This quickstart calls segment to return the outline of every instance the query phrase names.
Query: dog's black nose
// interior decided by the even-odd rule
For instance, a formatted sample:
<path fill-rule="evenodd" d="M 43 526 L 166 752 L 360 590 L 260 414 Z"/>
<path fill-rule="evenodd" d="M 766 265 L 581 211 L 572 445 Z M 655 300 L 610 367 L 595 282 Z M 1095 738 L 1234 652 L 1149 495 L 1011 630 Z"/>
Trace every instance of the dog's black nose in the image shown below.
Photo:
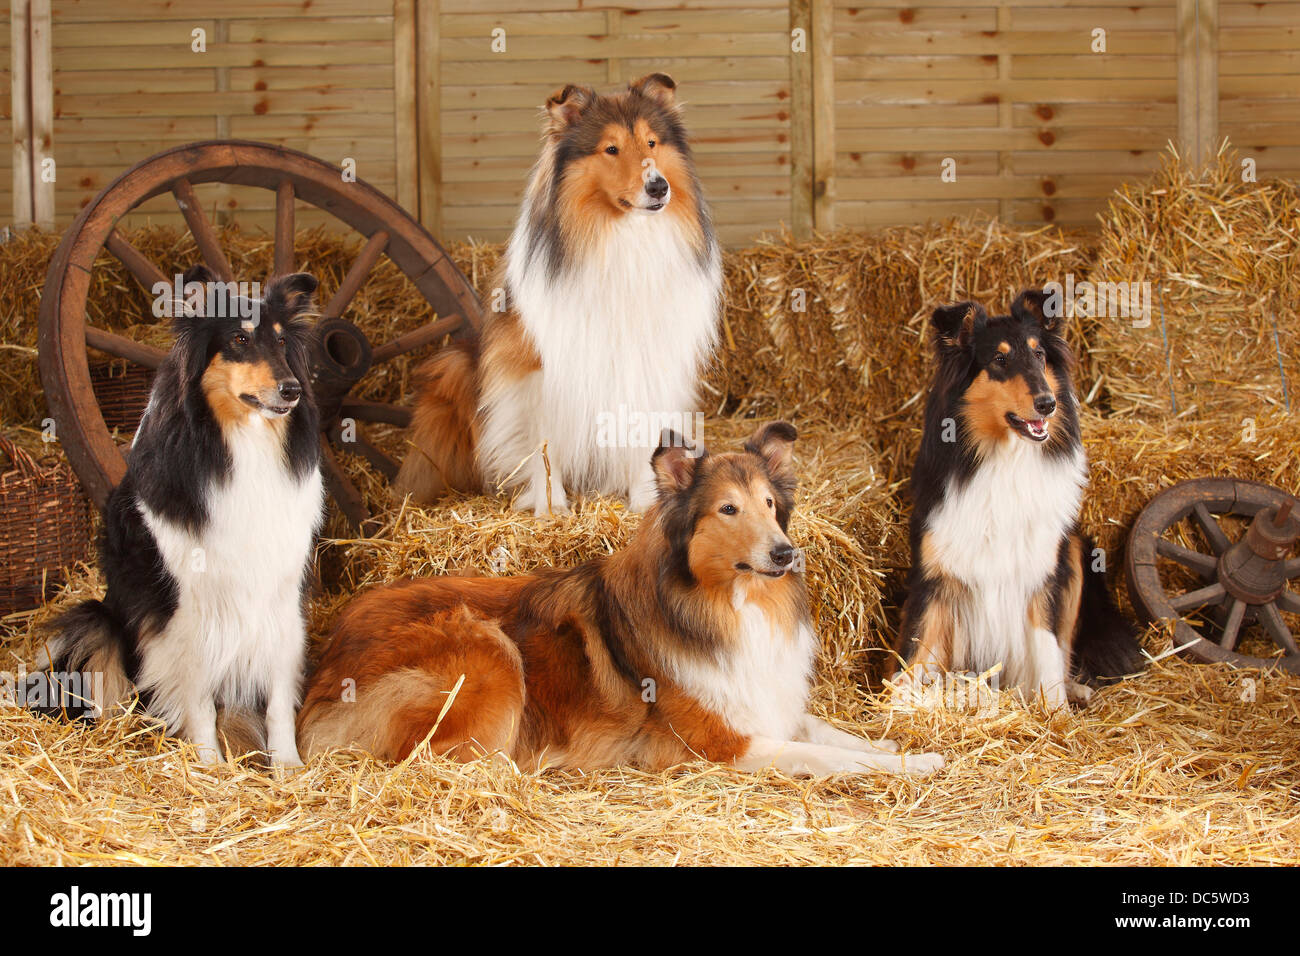
<path fill-rule="evenodd" d="M 785 567 L 792 563 L 793 557 L 793 547 L 789 544 L 782 544 L 770 550 L 770 557 L 773 563 L 779 567 Z"/>
<path fill-rule="evenodd" d="M 1034 404 L 1035 411 L 1039 414 L 1045 417 L 1050 416 L 1055 411 L 1057 404 L 1055 397 L 1049 393 L 1035 397 Z"/>
<path fill-rule="evenodd" d="M 278 391 L 281 398 L 286 401 L 296 401 L 302 395 L 302 387 L 296 380 L 287 380 L 278 383 Z"/>
<path fill-rule="evenodd" d="M 645 186 L 645 190 L 648 195 L 654 199 L 661 199 L 668 193 L 669 185 L 666 179 L 661 176 L 656 176 L 648 181 Z"/>

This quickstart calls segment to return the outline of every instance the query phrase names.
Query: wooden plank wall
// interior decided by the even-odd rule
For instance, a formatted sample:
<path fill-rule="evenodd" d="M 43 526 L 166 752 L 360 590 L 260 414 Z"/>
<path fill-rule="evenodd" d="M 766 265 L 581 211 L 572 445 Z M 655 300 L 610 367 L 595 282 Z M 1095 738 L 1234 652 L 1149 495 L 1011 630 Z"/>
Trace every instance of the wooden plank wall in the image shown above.
<path fill-rule="evenodd" d="M 835 0 L 836 224 L 869 226 L 982 211 L 1015 222 L 1088 223 L 1117 182 L 1149 171 L 1166 142 L 1176 138 L 1175 0 L 1091 0 L 1086 4 L 1017 0 L 988 3 L 929 0 L 907 7 L 870 0 Z M 1094 29 L 1105 30 L 1106 53 L 1091 52 Z M 942 163 L 954 159 L 955 182 L 941 180 Z"/>
<path fill-rule="evenodd" d="M 0 227 L 30 218 L 30 212 L 19 210 L 16 205 L 13 179 L 14 161 L 14 151 L 13 144 L 17 134 L 13 127 L 11 36 L 12 23 L 9 6 L 5 5 L 0 11 L 0 130 L 7 134 L 5 148 L 0 149 Z"/>
<path fill-rule="evenodd" d="M 58 162 L 57 217 L 65 224 L 98 190 L 128 166 L 167 147 L 203 138 L 232 137 L 274 142 L 300 149 L 332 162 L 355 159 L 358 176 L 395 197 L 399 191 L 396 138 L 393 1 L 312 0 L 309 16 L 297 0 L 139 0 L 54 0 L 54 136 Z M 272 227 L 274 195 L 266 190 L 205 186 L 199 197 L 221 218 L 237 214 L 241 224 Z M 148 202 L 133 219 L 175 223 L 182 221 L 170 196 Z M 193 51 L 193 30 L 206 30 L 206 52 Z M 304 210 L 300 224 L 328 219 Z"/>
<path fill-rule="evenodd" d="M 233 136 L 287 144 L 333 162 L 354 158 L 360 176 L 386 191 L 445 239 L 506 236 L 539 142 L 539 108 L 550 92 L 572 81 L 609 89 L 656 69 L 674 75 L 687 108 L 701 172 L 725 242 L 736 244 L 783 222 L 799 228 L 884 225 L 982 211 L 1019 223 L 1091 224 L 1113 186 L 1148 173 L 1168 141 L 1207 143 L 1188 123 L 1216 121 L 1202 101 L 1189 110 L 1188 88 L 1218 90 L 1217 131 L 1257 161 L 1259 176 L 1300 174 L 1300 0 L 863 0 L 645 0 L 625 6 L 597 0 L 311 0 L 135 0 L 40 0 L 53 8 L 53 140 L 59 169 L 54 212 L 61 226 L 115 174 L 162 148 L 198 139 Z M 212 186 L 201 194 L 217 216 L 270 227 L 272 196 L 257 190 Z M 12 209 L 13 153 L 0 157 L 0 210 Z M 171 200 L 162 196 L 134 218 L 180 223 Z M 803 30 L 807 53 L 792 52 L 791 28 Z M 206 30 L 207 53 L 191 50 L 194 29 Z M 1188 14 L 1211 18 L 1189 41 Z M 954 160 L 955 182 L 940 178 L 944 159 Z M 1105 30 L 1106 52 L 1091 51 L 1097 29 Z M 1 108 L 11 126 L 7 75 Z M 9 30 L 3 29 L 0 52 L 8 64 Z"/>
<path fill-rule="evenodd" d="M 1243 2 L 1239 0 L 1220 0 L 1218 46 L 1219 134 L 1228 136 L 1241 154 L 1255 159 L 1258 177 L 1300 178 L 1300 2 Z"/>
<path fill-rule="evenodd" d="M 507 234 L 521 198 L 526 174 L 537 154 L 541 106 L 552 92 L 572 82 L 610 90 L 653 71 L 667 72 L 677 81 L 699 166 L 723 241 L 735 243 L 790 219 L 790 12 L 788 0 L 701 0 L 682 10 L 680 0 L 641 0 L 632 8 L 593 9 L 581 0 L 442 0 L 440 56 L 444 232 L 499 240 Z M 503 30 L 504 52 L 492 52 L 493 30 Z"/>

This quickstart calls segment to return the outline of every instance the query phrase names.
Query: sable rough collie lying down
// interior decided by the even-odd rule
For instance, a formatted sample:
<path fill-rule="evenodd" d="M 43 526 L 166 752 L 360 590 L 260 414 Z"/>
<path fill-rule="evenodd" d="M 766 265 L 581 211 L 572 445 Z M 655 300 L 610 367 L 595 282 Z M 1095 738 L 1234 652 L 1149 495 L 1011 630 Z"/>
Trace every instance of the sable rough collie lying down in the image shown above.
<path fill-rule="evenodd" d="M 306 642 L 303 602 L 314 533 L 322 517 L 318 418 L 309 389 L 307 355 L 312 326 L 304 317 L 318 282 L 307 273 L 271 279 L 264 300 L 239 299 L 200 266 L 186 272 L 184 283 L 202 283 L 206 294 L 189 298 L 174 324 L 176 342 L 160 367 L 128 457 L 127 473 L 107 502 L 99 553 L 108 588 L 103 600 L 86 601 L 58 618 L 43 663 L 51 683 L 66 692 L 46 710 L 90 717 L 129 698 L 134 685 L 146 712 L 164 721 L 167 730 L 196 744 L 205 762 L 218 761 L 217 711 L 220 706 L 232 714 L 264 708 L 269 755 L 277 765 L 299 765 L 293 730 Z M 68 674 L 81 674 L 80 687 L 101 687 L 102 701 L 66 693 Z"/>
<path fill-rule="evenodd" d="M 793 505 L 792 426 L 776 422 L 759 429 L 740 453 L 692 456 L 677 435 L 665 434 L 652 459 L 659 495 L 626 550 L 568 569 L 507 578 L 450 577 L 399 582 L 359 596 L 344 612 L 308 689 L 299 720 L 299 744 L 308 756 L 335 747 L 360 747 L 388 760 L 402 759 L 429 737 L 432 751 L 465 760 L 500 751 L 525 769 L 548 767 L 588 770 L 621 764 L 657 770 L 702 757 L 752 771 L 771 765 L 793 775 L 877 771 L 925 773 L 943 765 L 934 754 L 898 755 L 889 741 L 869 742 L 834 728 L 805 712 L 817 643 L 809 617 L 804 583 L 786 529 Z"/>
<path fill-rule="evenodd" d="M 696 406 L 698 377 L 716 339 L 721 278 L 719 249 L 697 178 L 672 79 L 652 73 L 615 95 L 598 95 L 589 87 L 569 85 L 548 99 L 543 144 L 496 282 L 504 298 L 494 304 L 480 342 L 460 343 L 440 352 L 422 367 L 411 429 L 413 445 L 397 478 L 396 491 L 427 503 L 449 491 L 516 490 L 515 507 L 541 514 L 566 511 L 569 490 L 628 495 L 632 509 L 643 510 L 655 501 L 655 483 L 648 462 L 662 428 L 688 432 Z M 627 424 L 622 435 L 611 424 Z"/>
<path fill-rule="evenodd" d="M 999 686 L 1042 697 L 1052 708 L 1089 698 L 1087 683 L 1117 679 L 1138 669 L 1141 658 L 1134 627 L 1120 615 L 1107 590 L 1104 571 L 1094 565 L 1093 542 L 1079 532 L 1078 517 L 1088 471 L 1070 376 L 1073 359 L 1053 316 L 1044 313 L 1045 293 L 1025 290 L 1013 303 L 1010 315 L 991 317 L 978 304 L 967 302 L 934 311 L 930 327 L 937 368 L 926 409 L 924 431 L 911 482 L 914 505 L 910 528 L 912 563 L 902 636 L 908 671 L 899 681 L 905 691 L 945 670 L 984 673 L 1000 663 Z"/>

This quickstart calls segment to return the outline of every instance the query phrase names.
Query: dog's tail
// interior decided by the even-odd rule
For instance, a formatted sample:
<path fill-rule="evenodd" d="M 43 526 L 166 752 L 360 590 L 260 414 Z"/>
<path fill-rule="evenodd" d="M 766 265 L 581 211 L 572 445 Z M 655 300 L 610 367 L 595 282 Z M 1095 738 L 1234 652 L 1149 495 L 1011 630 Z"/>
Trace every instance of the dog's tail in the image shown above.
<path fill-rule="evenodd" d="M 411 445 L 394 484 L 395 494 L 400 497 L 410 494 L 417 502 L 430 503 L 450 491 L 478 491 L 483 487 L 476 461 L 476 420 L 477 416 L 479 347 L 477 340 L 455 342 L 441 350 L 417 370 L 418 391 L 410 430 Z"/>
<path fill-rule="evenodd" d="M 28 679 L 39 683 L 27 689 L 27 700 L 31 709 L 50 715 L 64 715 L 74 719 L 96 718 L 133 697 L 134 689 L 125 664 L 126 632 L 121 622 L 101 600 L 88 600 L 67 611 L 53 622 L 51 635 L 39 652 L 37 667 L 40 672 Z"/>
<path fill-rule="evenodd" d="M 1135 624 L 1124 616 L 1115 603 L 1107 585 L 1105 571 L 1095 568 L 1089 556 L 1094 553 L 1095 543 L 1085 535 L 1081 540 L 1081 571 L 1083 579 L 1079 622 L 1074 656 L 1074 668 L 1078 682 L 1099 685 L 1113 683 L 1140 670 L 1143 660 Z"/>

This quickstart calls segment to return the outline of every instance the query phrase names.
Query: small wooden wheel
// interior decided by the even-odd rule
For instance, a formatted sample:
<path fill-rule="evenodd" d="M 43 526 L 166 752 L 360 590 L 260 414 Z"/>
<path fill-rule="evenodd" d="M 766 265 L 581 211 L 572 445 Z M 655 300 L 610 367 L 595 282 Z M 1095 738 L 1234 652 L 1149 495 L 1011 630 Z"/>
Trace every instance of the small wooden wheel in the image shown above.
<path fill-rule="evenodd" d="M 115 179 L 86 206 L 66 232 L 48 268 L 39 315 L 39 365 L 47 402 L 70 462 L 93 500 L 102 508 L 110 492 L 125 474 L 125 458 L 107 426 L 92 385 L 86 347 L 156 370 L 166 351 L 87 324 L 86 305 L 96 256 L 105 248 L 149 291 L 157 282 L 173 282 L 115 228 L 121 217 L 151 198 L 169 192 L 173 195 L 207 267 L 222 281 L 235 280 L 230 266 L 193 187 L 217 181 L 275 191 L 274 274 L 293 272 L 295 200 L 324 210 L 365 237 L 366 242 L 340 284 L 321 308 L 318 341 L 312 363 L 313 384 L 322 419 L 323 470 L 331 496 L 354 527 L 361 528 L 368 515 L 362 496 L 343 472 L 330 445 L 342 446 L 341 418 L 405 426 L 411 417 L 407 408 L 350 397 L 350 390 L 372 366 L 452 336 L 474 335 L 482 325 L 482 308 L 473 289 L 436 240 L 393 201 L 363 181 L 345 182 L 338 168 L 306 154 L 274 145 L 241 141 L 206 141 L 175 148 L 144 160 Z M 382 254 L 387 255 L 421 293 L 437 315 L 433 323 L 374 346 L 359 328 L 341 317 Z M 358 433 L 345 447 L 359 453 L 391 480 L 398 464 Z"/>
<path fill-rule="evenodd" d="M 1183 482 L 1156 495 L 1139 515 L 1129 537 L 1126 565 L 1129 593 L 1135 609 L 1149 622 L 1175 621 L 1175 641 L 1196 659 L 1252 667 L 1278 667 L 1300 674 L 1300 650 L 1283 614 L 1300 614 L 1300 594 L 1292 585 L 1300 576 L 1300 560 L 1291 553 L 1300 533 L 1300 508 L 1294 496 L 1263 483 L 1222 478 L 1204 478 Z M 1252 625 L 1282 652 L 1281 656 L 1254 656 L 1237 650 Z"/>

